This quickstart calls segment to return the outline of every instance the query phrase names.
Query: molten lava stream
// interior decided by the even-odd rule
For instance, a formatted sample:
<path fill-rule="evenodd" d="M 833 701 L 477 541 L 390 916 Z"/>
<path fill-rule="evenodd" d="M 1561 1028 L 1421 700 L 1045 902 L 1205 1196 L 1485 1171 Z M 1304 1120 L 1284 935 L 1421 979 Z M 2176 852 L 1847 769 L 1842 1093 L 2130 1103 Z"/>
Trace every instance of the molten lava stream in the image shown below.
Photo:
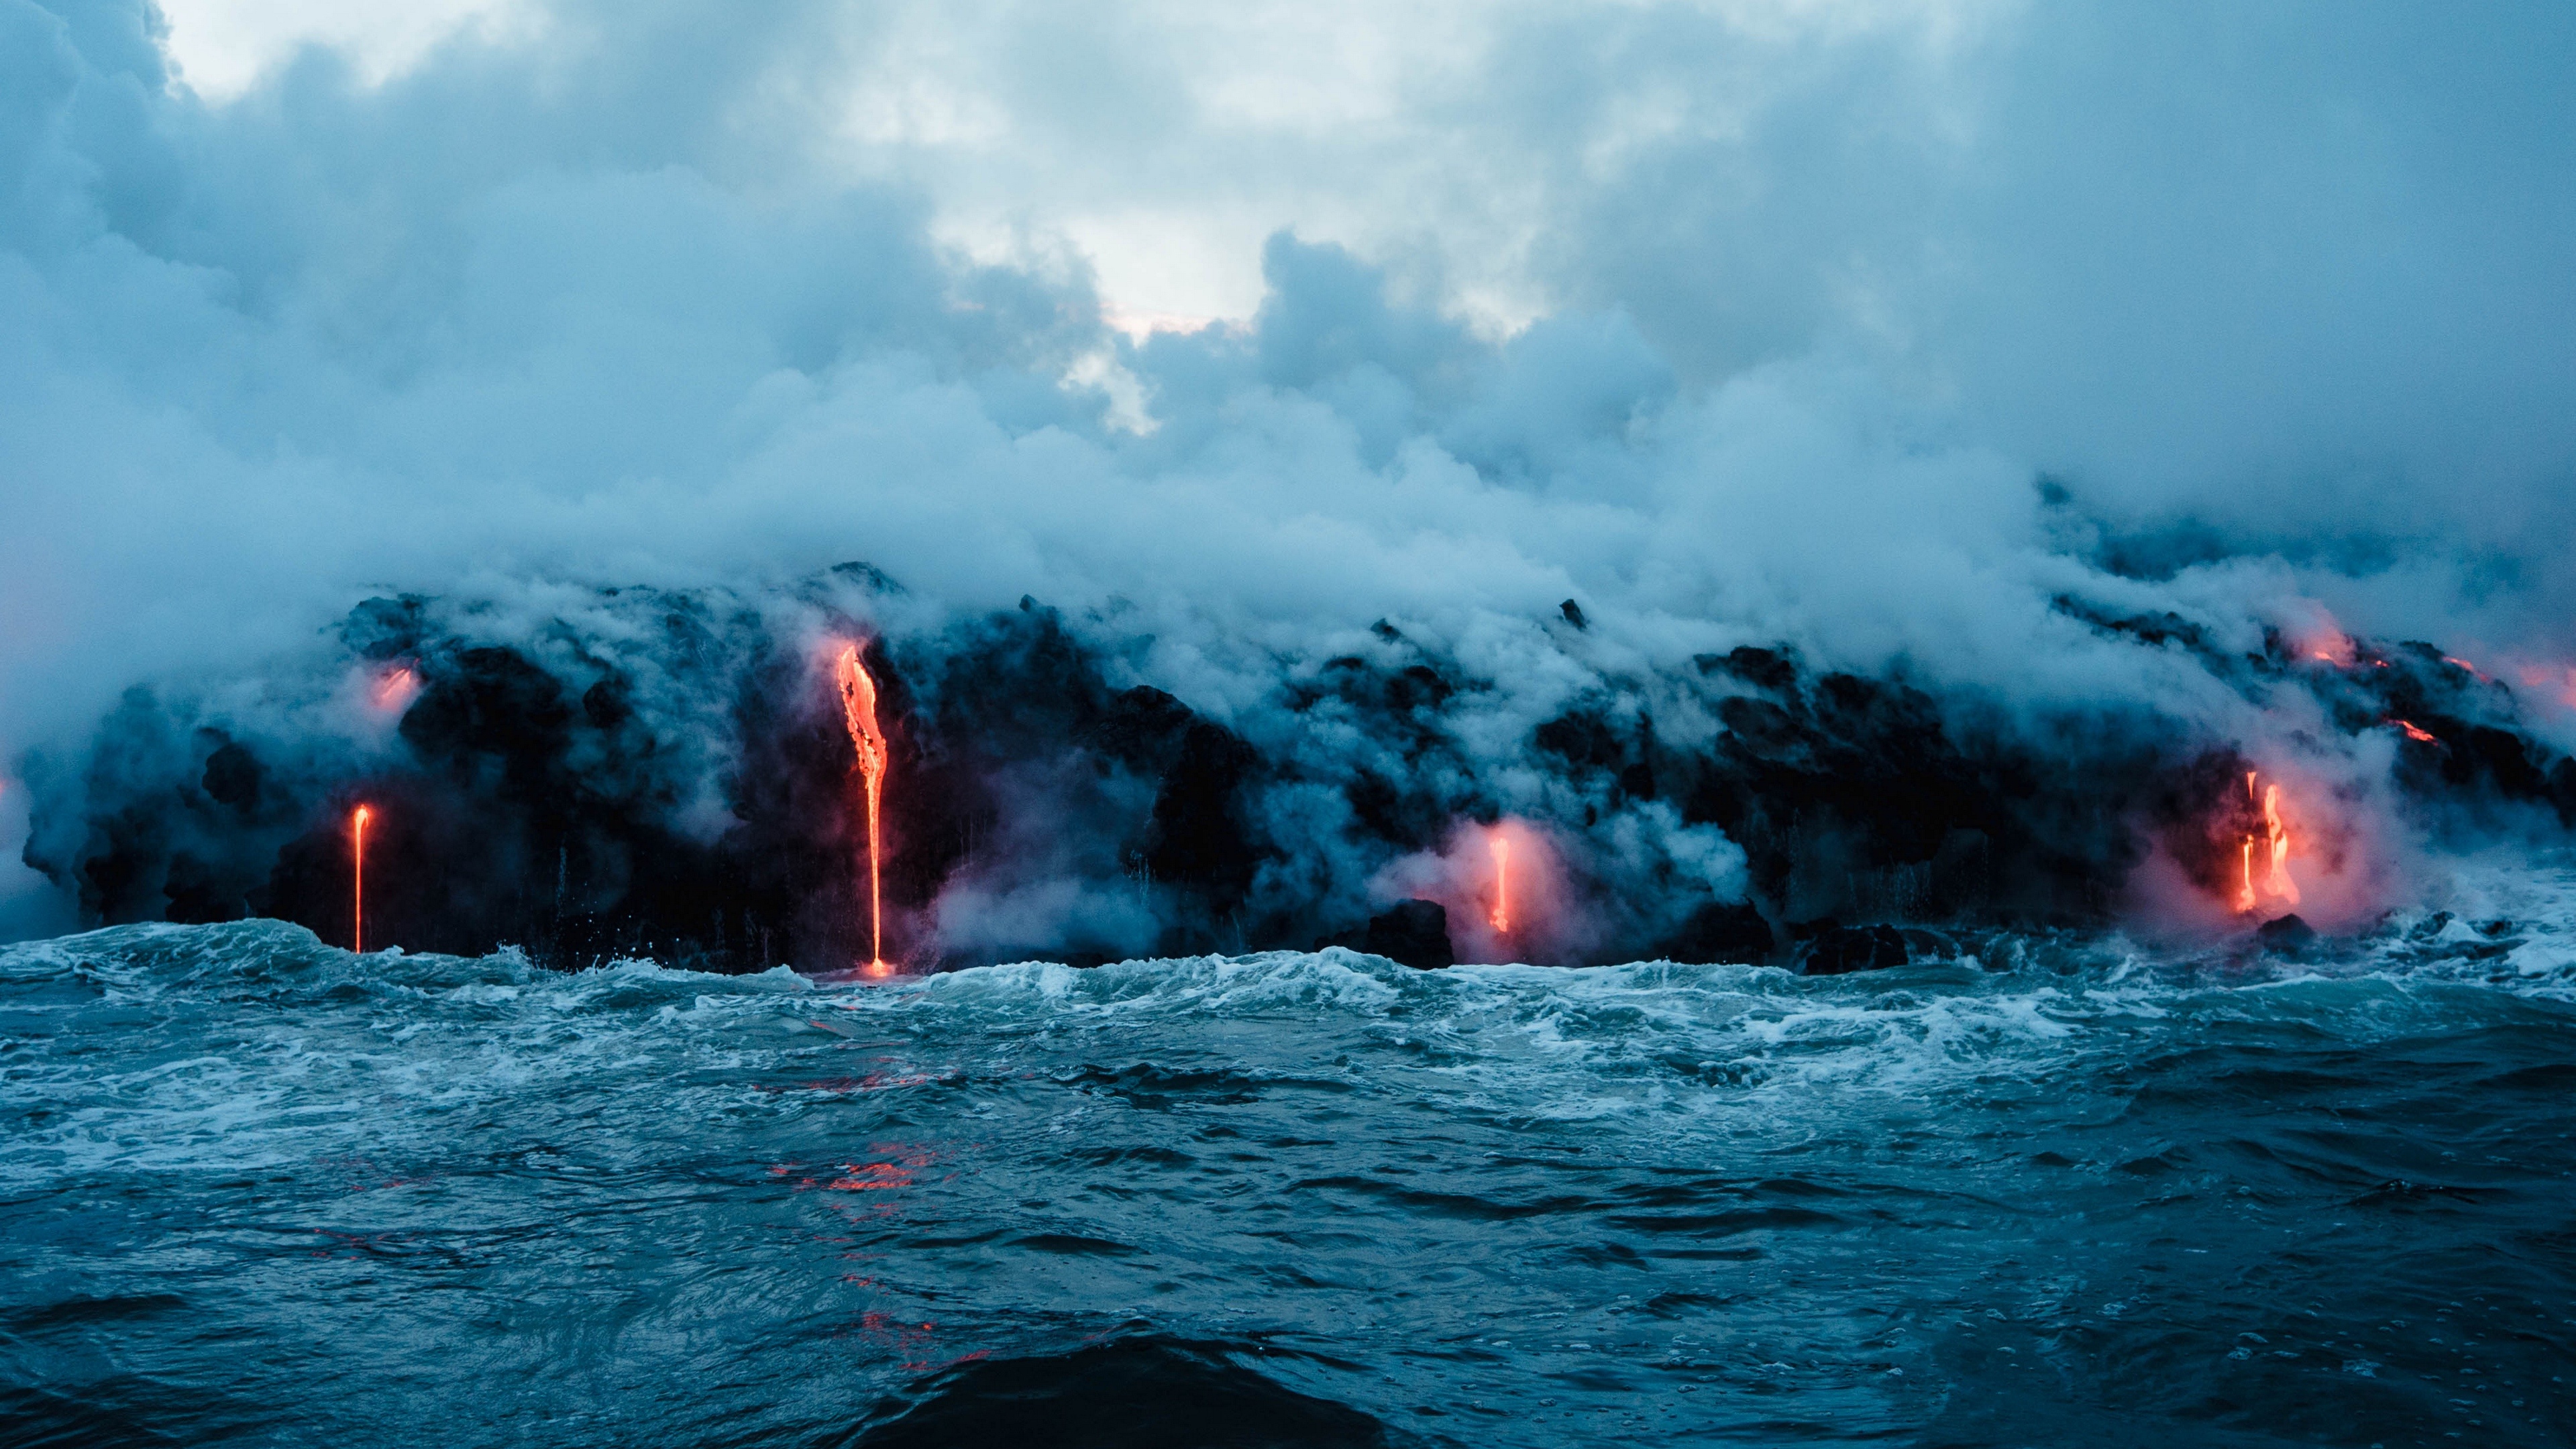
<path fill-rule="evenodd" d="M 868 975 L 882 977 L 893 970 L 883 957 L 881 910 L 881 846 L 880 815 L 883 783 L 888 760 L 887 744 L 876 720 L 876 687 L 859 660 L 859 646 L 854 643 L 844 645 L 836 660 L 836 673 L 848 731 L 856 753 L 856 767 L 862 777 L 867 825 L 871 931 L 871 956 L 864 968 Z"/>
<path fill-rule="evenodd" d="M 408 663 L 398 663 L 380 671 L 370 688 L 370 703 L 380 711 L 393 711 L 406 707 L 421 688 L 420 673 Z"/>
<path fill-rule="evenodd" d="M 351 816 L 353 845 L 353 925 L 352 950 L 354 954 L 363 954 L 363 890 L 365 831 L 371 816 L 370 808 L 362 804 L 355 808 Z"/>
<path fill-rule="evenodd" d="M 1495 872 L 1495 903 L 1489 915 L 1489 923 L 1497 933 L 1508 935 L 1512 928 L 1510 904 L 1510 842 L 1507 836 L 1497 833 L 1491 837 L 1490 846 Z"/>
<path fill-rule="evenodd" d="M 2269 848 L 2270 869 L 2265 888 L 2270 894 L 2280 897 L 2288 904 L 2297 905 L 2301 894 L 2285 868 L 2291 842 L 2279 809 L 2280 788 L 2277 784 L 2265 787 L 2263 810 Z"/>
<path fill-rule="evenodd" d="M 2281 811 L 2281 788 L 2277 783 L 2258 787 L 2259 772 L 2248 771 L 2246 777 L 2249 805 L 2258 802 L 2262 818 L 2262 833 L 2246 835 L 2241 846 L 2241 881 L 2235 908 L 2244 913 L 2254 912 L 2265 895 L 2291 907 L 2300 903 L 2302 893 L 2286 869 L 2292 841 Z M 2256 866 L 2258 852 L 2265 867 L 2258 889 Z"/>

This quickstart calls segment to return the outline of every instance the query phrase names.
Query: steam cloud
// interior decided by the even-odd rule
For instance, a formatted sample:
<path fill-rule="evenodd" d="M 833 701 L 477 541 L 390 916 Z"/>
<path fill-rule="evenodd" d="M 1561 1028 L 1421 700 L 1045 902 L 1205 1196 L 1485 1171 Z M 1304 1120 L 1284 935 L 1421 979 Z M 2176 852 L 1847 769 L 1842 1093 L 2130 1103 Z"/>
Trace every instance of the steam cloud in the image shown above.
<path fill-rule="evenodd" d="M 1566 8 L 1449 18 L 1398 56 L 1437 55 L 1355 120 L 1261 128 L 1207 79 L 1209 35 L 1149 6 L 1029 24 L 1014 11 L 559 4 L 506 41 L 460 37 L 377 86 L 319 50 L 219 106 L 178 83 L 147 5 L 0 0 L 0 739 L 13 763 L 0 807 L 30 866 L 0 900 L 0 929 L 264 910 L 336 931 L 336 814 L 362 789 L 386 801 L 369 917 L 408 944 L 829 963 L 850 953 L 848 759 L 815 658 L 833 638 L 871 639 L 896 737 L 889 892 L 916 955 L 956 960 L 1314 944 L 1416 895 L 1470 924 L 1477 828 L 1529 830 L 1545 960 L 1764 951 L 1809 921 L 2187 919 L 2224 867 L 2226 780 L 2257 766 L 2309 801 L 2329 924 L 2391 905 L 2428 850 L 2576 815 L 2570 724 L 2576 292 L 2557 243 L 2576 219 L 2576 139 L 2561 98 L 2576 28 L 2560 6 L 2488 10 L 2474 28 L 2398 8 Z M 1140 216 L 1192 204 L 1295 224 L 1268 234 L 1251 318 L 1135 337 L 1114 327 L 1091 261 L 1044 218 L 1106 193 Z M 1039 209 L 1011 246 L 968 254 L 942 228 L 999 195 Z M 986 116 L 980 140 L 849 121 L 886 109 Z"/>

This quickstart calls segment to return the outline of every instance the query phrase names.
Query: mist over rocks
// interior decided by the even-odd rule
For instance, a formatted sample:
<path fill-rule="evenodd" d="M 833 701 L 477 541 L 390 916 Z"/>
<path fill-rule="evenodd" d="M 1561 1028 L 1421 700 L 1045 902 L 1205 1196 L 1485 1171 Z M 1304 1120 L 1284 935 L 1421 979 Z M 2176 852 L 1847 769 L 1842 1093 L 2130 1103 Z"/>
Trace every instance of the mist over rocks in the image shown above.
<path fill-rule="evenodd" d="M 822 661 L 859 640 L 890 746 L 882 887 L 890 954 L 917 970 L 1034 958 L 1092 961 L 1342 944 L 1426 968 L 1461 960 L 1774 962 L 1825 975 L 1952 957 L 1958 948 L 1924 927 L 2106 926 L 2135 910 L 2134 876 L 2161 860 L 2215 903 L 2232 889 L 2239 841 L 2252 831 L 2245 756 L 2141 705 L 2114 728 L 2031 719 L 1964 690 L 1945 700 L 1905 678 L 1816 671 L 1793 649 L 1744 646 L 1645 674 L 1587 665 L 1589 683 L 1531 699 L 1383 619 L 1349 653 L 1274 657 L 1269 690 L 1217 716 L 1140 677 L 1141 641 L 1115 610 L 1075 617 L 1035 601 L 968 616 L 928 608 L 884 570 L 852 562 L 765 592 L 543 586 L 489 597 L 378 596 L 257 676 L 135 686 L 75 752 L 31 756 L 30 864 L 77 898 L 84 921 L 290 919 L 334 940 L 349 934 L 348 810 L 370 804 L 369 938 L 410 949 L 481 953 L 509 943 L 559 967 L 637 955 L 708 970 L 841 969 L 866 956 L 864 841 L 849 740 Z M 2562 828 L 2576 817 L 2576 764 L 2516 728 L 2512 693 L 2423 647 L 2358 645 L 2341 665 L 2300 658 L 2275 636 L 2261 654 L 2207 661 L 2230 684 L 2278 710 L 2289 695 L 2313 705 L 2348 758 L 2377 762 L 2390 805 L 2418 829 Z M 1503 820 L 1526 832 L 1524 919 L 1509 936 L 1484 934 L 1492 876 L 1479 843 Z M 1543 634 L 1574 668 L 1581 636 Z M 2389 727 L 2400 706 L 2421 740 Z"/>

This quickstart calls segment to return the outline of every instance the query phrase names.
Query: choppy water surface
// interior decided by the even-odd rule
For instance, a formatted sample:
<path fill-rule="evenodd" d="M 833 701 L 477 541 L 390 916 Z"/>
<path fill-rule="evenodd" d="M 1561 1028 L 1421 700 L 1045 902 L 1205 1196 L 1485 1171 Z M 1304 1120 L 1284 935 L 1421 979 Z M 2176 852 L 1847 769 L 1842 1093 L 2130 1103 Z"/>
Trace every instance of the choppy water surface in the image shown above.
<path fill-rule="evenodd" d="M 2152 961 L 2119 940 L 1994 942 L 1982 961 L 1816 980 L 1737 966 L 1411 971 L 1350 953 L 969 971 L 881 988 L 693 975 L 636 963 L 565 977 L 502 958 L 352 957 L 287 926 L 133 927 L 0 951 L 0 1409 L 9 1443 L 1041 1444 L 1682 1442 L 2564 1444 L 2576 1422 L 2575 948 L 2528 916 L 2499 926 L 2416 918 L 2303 964 L 2228 957 Z"/>

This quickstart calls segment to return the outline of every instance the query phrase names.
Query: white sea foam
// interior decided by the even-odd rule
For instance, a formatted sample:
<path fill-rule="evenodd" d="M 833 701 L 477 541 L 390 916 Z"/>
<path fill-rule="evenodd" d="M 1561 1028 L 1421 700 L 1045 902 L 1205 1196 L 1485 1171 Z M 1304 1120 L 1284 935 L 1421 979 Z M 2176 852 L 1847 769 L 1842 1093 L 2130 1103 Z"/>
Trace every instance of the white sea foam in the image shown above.
<path fill-rule="evenodd" d="M 1011 1071 L 1175 1059 L 1273 1081 L 1307 1077 L 1445 1097 L 1465 1109 L 1562 1121 L 1661 1112 L 1760 1112 L 1777 1125 L 1815 1118 L 1854 1093 L 1930 1102 L 1953 1090 L 2036 1090 L 2069 1066 L 2167 1035 L 2288 1021 L 2358 1043 L 2441 1029 L 2523 998 L 2576 1000 L 2576 879 L 2558 870 L 2486 873 L 2460 892 L 2468 901 L 2521 907 L 2516 917 L 2408 916 L 2361 940 L 2323 943 L 2307 961 L 2222 952 L 2161 961 L 2115 935 L 1988 954 L 2081 963 L 2073 969 L 1988 971 L 1955 962 L 1820 979 L 1764 967 L 1642 963 L 1577 970 L 1501 965 L 1421 972 L 1348 950 L 1134 961 L 1085 970 L 1036 961 L 855 986 L 818 986 L 788 970 L 726 978 L 633 959 L 571 974 L 541 970 L 513 951 L 477 959 L 389 953 L 355 958 L 287 925 L 134 926 L 0 948 L 11 1047 L 0 1100 L 23 1124 L 0 1149 L 0 1180 L 21 1184 L 105 1170 L 249 1172 L 349 1150 L 395 1151 L 439 1114 L 508 1099 L 635 1093 L 673 1111 L 757 1107 L 764 1073 L 850 1070 L 850 1054 L 886 1049 L 903 1090 L 984 1059 Z M 779 1031 L 819 1016 L 831 1031 Z"/>

